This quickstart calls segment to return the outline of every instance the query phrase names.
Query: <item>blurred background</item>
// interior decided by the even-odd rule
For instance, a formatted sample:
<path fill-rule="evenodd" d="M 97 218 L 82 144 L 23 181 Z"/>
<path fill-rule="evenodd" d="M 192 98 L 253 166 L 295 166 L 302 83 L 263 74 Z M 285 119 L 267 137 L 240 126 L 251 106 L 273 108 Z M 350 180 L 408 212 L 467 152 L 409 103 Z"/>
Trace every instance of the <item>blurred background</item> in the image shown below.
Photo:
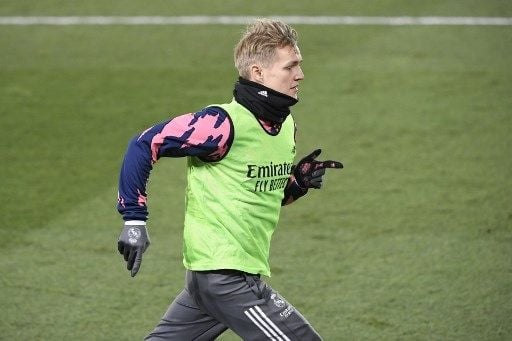
<path fill-rule="evenodd" d="M 305 76 L 293 114 L 298 125 L 297 156 L 301 156 L 321 146 L 324 158 L 344 161 L 345 169 L 328 173 L 324 186 L 283 210 L 271 249 L 272 278 L 267 281 L 297 307 L 327 340 L 512 340 L 512 62 L 512 26 L 457 26 L 311 25 L 293 24 L 298 31 Z M 131 279 L 115 246 L 122 224 L 116 209 L 118 171 L 129 139 L 153 124 L 184 113 L 196 111 L 209 104 L 230 101 L 237 76 L 231 54 L 245 26 L 239 25 L 0 25 L 0 149 L 1 153 L 0 296 L 0 340 L 140 340 L 153 328 L 183 285 L 184 273 L 181 258 L 186 159 L 161 159 L 155 166 L 149 184 L 150 233 L 152 242 L 137 277 Z M 0 16 L 179 16 L 183 15 L 322 16 L 423 16 L 512 17 L 512 2 L 496 0 L 408 1 L 403 0 L 365 1 L 141 1 L 3 0 L 0 4 Z M 240 340 L 229 331 L 218 340 Z"/>

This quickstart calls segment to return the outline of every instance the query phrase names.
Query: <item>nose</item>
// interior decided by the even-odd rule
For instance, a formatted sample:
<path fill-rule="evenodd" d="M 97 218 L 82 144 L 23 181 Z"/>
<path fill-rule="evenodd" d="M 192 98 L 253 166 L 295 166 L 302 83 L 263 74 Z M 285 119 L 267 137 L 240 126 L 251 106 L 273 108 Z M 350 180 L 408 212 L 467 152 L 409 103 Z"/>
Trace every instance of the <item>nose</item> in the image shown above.
<path fill-rule="evenodd" d="M 297 73 L 295 78 L 298 82 L 298 80 L 303 80 L 304 78 L 304 72 L 303 72 L 301 67 L 299 65 L 298 67 L 298 73 Z"/>

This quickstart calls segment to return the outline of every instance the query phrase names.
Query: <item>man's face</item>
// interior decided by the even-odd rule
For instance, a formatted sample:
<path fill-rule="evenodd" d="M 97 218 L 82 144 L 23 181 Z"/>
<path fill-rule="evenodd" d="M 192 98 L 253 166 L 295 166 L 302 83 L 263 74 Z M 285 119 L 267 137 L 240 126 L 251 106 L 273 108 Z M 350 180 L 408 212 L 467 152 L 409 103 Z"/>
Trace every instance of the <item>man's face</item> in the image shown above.
<path fill-rule="evenodd" d="M 298 87 L 299 83 L 304 77 L 300 64 L 302 60 L 302 56 L 298 47 L 287 46 L 276 49 L 276 55 L 274 61 L 266 67 L 261 66 L 261 78 L 256 81 L 267 87 L 294 98 L 298 98 Z"/>

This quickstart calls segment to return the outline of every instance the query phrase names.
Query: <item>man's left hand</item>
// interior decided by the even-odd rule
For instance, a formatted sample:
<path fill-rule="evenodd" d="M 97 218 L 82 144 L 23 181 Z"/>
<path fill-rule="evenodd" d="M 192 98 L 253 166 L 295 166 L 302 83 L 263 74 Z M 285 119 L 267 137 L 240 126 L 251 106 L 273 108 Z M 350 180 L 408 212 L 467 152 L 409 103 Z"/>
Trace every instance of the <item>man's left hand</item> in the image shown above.
<path fill-rule="evenodd" d="M 338 161 L 329 160 L 325 161 L 320 161 L 314 160 L 321 154 L 321 149 L 317 149 L 307 156 L 301 160 L 299 162 L 295 167 L 293 173 L 298 185 L 303 188 L 321 188 L 324 174 L 327 168 L 335 168 L 339 169 L 343 168 L 343 164 Z"/>

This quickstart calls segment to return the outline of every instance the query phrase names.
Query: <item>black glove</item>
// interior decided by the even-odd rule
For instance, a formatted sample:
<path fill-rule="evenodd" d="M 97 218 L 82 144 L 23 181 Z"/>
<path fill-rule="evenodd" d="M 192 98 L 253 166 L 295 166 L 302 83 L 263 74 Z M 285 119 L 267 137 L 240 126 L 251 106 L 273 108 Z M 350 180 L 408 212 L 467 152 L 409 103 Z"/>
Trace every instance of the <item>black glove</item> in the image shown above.
<path fill-rule="evenodd" d="M 125 222 L 123 229 L 119 237 L 118 244 L 118 249 L 120 254 L 123 255 L 124 259 L 127 263 L 127 269 L 131 271 L 131 276 L 134 277 L 140 269 L 143 254 L 150 244 L 149 236 L 144 222 L 136 222 L 139 224 L 131 224 L 131 222 Z"/>
<path fill-rule="evenodd" d="M 316 161 L 315 158 L 319 156 L 321 152 L 321 149 L 317 149 L 307 156 L 301 160 L 299 162 L 295 167 L 293 173 L 298 185 L 303 188 L 321 188 L 322 184 L 322 178 L 325 173 L 325 168 L 343 168 L 343 164 L 341 162 L 329 160 L 325 161 Z"/>

